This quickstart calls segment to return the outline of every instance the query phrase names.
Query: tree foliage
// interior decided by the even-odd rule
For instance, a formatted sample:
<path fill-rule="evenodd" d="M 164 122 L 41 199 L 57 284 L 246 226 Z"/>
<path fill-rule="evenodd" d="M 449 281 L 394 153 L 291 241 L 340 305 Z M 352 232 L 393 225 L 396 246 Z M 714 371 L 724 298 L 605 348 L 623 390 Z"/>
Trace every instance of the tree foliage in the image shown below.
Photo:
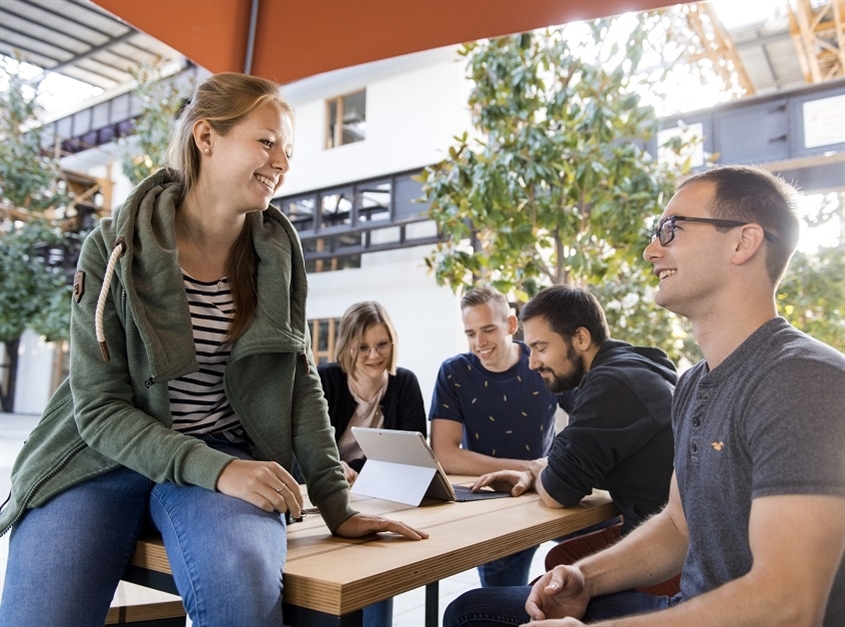
<path fill-rule="evenodd" d="M 143 102 L 143 111 L 135 122 L 132 133 L 127 139 L 123 140 L 124 152 L 122 160 L 122 171 L 134 186 L 166 165 L 168 146 L 173 125 L 185 102 L 190 93 L 174 81 L 163 78 L 161 70 L 162 62 L 150 65 L 143 65 L 132 72 L 137 84 L 135 92 Z"/>
<path fill-rule="evenodd" d="M 6 358 L 4 379 L 6 384 L 0 392 L 0 411 L 11 411 L 13 407 L 19 341 L 25 330 L 30 327 L 49 341 L 66 338 L 69 330 L 70 286 L 63 262 L 68 252 L 68 240 L 48 211 L 65 203 L 62 173 L 57 160 L 42 150 L 36 124 L 38 91 L 21 77 L 19 65 L 5 58 L 2 62 L 2 78 L 7 88 L 0 95 L 2 106 L 0 113 L 0 239 L 0 341 L 4 342 Z"/>
<path fill-rule="evenodd" d="M 66 242 L 65 234 L 56 226 L 41 218 L 34 218 L 24 223 L 20 223 L 2 234 L 0 250 L 0 340 L 5 344 L 8 373 L 7 387 L 0 391 L 0 410 L 13 411 L 15 383 L 18 356 L 17 351 L 20 339 L 26 329 L 31 328 L 50 342 L 68 338 L 69 331 L 71 286 L 62 264 Z"/>
<path fill-rule="evenodd" d="M 0 341 L 6 341 L 20 337 L 27 328 L 31 328 L 51 341 L 68 338 L 68 330 L 71 286 L 62 264 L 66 242 L 65 234 L 58 228 L 45 220 L 36 218 L 21 224 L 3 235 L 0 253 L 0 294 L 2 298 L 0 309 Z"/>
<path fill-rule="evenodd" d="M 796 252 L 779 287 L 777 297 L 779 312 L 795 326 L 803 331 L 845 353 L 845 208 L 843 204 L 845 196 L 841 196 L 836 203 L 832 197 L 820 204 L 816 212 L 804 219 L 809 226 L 830 228 L 836 224 L 837 217 L 840 231 L 837 243 L 831 246 L 823 246 L 812 252 Z"/>
<path fill-rule="evenodd" d="M 38 115 L 37 90 L 20 74 L 19 63 L 6 57 L 0 57 L 0 82 L 6 83 L 6 89 L 0 93 L 0 202 L 9 207 L 38 212 L 61 205 L 66 201 L 62 183 L 63 178 L 58 162 L 52 155 L 42 150 L 40 134 L 36 132 L 29 132 Z"/>
<path fill-rule="evenodd" d="M 683 166 L 662 166 L 643 149 L 659 127 L 653 108 L 642 105 L 632 79 L 640 62 L 646 35 L 641 19 L 620 46 L 607 42 L 613 20 L 592 22 L 587 46 L 596 52 L 591 59 L 559 29 L 500 38 L 465 46 L 460 53 L 468 59 L 468 74 L 472 84 L 469 102 L 475 132 L 458 137 L 446 160 L 425 170 L 421 176 L 431 215 L 445 239 L 426 260 L 438 281 L 457 291 L 478 282 L 489 283 L 522 302 L 546 284 L 585 285 L 602 297 L 613 332 L 630 341 L 668 346 L 676 359 L 683 355 L 693 358 L 680 320 L 656 306 L 648 295 L 649 271 L 641 257 L 653 218 L 661 213 Z"/>
<path fill-rule="evenodd" d="M 791 261 L 789 270 L 780 287 L 777 297 L 780 313 L 799 329 L 845 353 L 845 246 L 841 242 L 838 246 L 821 248 L 814 254 L 797 252 Z"/>

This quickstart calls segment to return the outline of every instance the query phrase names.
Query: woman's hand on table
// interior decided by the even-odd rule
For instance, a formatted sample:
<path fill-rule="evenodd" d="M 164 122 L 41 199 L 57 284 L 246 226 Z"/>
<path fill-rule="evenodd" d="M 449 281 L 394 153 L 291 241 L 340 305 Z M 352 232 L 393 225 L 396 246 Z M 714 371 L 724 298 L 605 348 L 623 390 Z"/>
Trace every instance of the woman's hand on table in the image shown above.
<path fill-rule="evenodd" d="M 490 487 L 497 492 L 509 492 L 513 496 L 518 496 L 531 489 L 534 482 L 534 474 L 529 470 L 524 471 L 510 470 L 501 470 L 482 475 L 471 487 L 471 491 L 476 492 L 484 487 Z"/>
<path fill-rule="evenodd" d="M 223 494 L 241 499 L 269 512 L 276 510 L 283 513 L 287 511 L 295 518 L 302 516 L 303 499 L 298 482 L 282 466 L 274 462 L 234 459 L 222 471 L 217 481 L 216 489 Z"/>
<path fill-rule="evenodd" d="M 357 513 L 345 521 L 337 528 L 336 533 L 342 537 L 355 538 L 365 536 L 372 533 L 385 532 L 391 532 L 413 540 L 418 540 L 430 537 L 426 532 L 414 529 L 402 522 L 378 516 Z"/>

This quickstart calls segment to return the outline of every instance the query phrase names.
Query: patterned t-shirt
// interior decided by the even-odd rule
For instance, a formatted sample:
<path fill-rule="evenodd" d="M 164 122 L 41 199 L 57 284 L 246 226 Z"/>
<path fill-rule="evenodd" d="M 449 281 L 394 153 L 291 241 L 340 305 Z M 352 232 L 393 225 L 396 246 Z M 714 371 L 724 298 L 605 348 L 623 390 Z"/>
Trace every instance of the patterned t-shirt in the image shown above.
<path fill-rule="evenodd" d="M 173 420 L 173 429 L 187 434 L 196 435 L 213 433 L 222 435 L 232 442 L 244 442 L 244 435 L 240 420 L 231 406 L 224 391 L 223 376 L 230 353 L 230 346 L 224 342 L 234 313 L 234 304 L 230 287 L 226 279 L 210 282 L 202 282 L 182 273 L 190 310 L 199 371 L 168 382 Z"/>
<path fill-rule="evenodd" d="M 516 459 L 536 459 L 547 455 L 555 434 L 555 416 L 557 397 L 548 391 L 539 373 L 529 370 L 529 348 L 520 341 L 521 359 L 505 372 L 492 372 L 483 367 L 478 357 L 470 352 L 461 354 L 446 360 L 441 366 L 435 385 L 429 419 L 448 419 L 463 423 L 464 429 L 463 445 L 466 449 L 493 457 Z"/>

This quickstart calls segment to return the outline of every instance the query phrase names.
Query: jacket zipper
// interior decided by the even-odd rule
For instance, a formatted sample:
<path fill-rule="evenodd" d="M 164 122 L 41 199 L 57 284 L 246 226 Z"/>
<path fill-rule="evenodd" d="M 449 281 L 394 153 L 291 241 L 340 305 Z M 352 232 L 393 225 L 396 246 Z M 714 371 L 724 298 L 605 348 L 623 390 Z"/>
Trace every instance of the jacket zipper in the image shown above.
<path fill-rule="evenodd" d="M 20 520 L 27 508 L 28 503 L 37 489 L 53 476 L 61 470 L 76 453 L 83 449 L 86 445 L 84 443 L 79 445 L 71 451 L 48 473 L 40 478 L 30 489 L 20 504 L 18 513 L 12 521 L 4 529 L 0 530 L 0 537 L 6 534 L 10 528 Z"/>

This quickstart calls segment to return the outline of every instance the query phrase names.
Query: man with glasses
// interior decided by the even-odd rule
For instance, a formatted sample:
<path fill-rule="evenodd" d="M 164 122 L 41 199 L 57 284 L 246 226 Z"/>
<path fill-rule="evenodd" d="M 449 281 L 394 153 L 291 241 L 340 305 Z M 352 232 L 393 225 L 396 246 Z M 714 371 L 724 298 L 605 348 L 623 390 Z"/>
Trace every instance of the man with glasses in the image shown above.
<path fill-rule="evenodd" d="M 690 217 L 673 215 L 662 219 L 658 222 L 651 240 L 658 239 L 663 247 L 667 246 L 674 239 L 677 222 L 684 222 L 710 224 L 723 229 L 729 229 L 746 225 L 749 223 L 733 220 Z M 763 230 L 764 237 L 771 242 L 776 242 L 776 238 L 767 231 Z"/>
<path fill-rule="evenodd" d="M 538 625 L 572 625 L 614 618 L 613 625 L 845 625 L 845 467 L 843 461 L 845 446 L 845 356 L 802 333 L 777 316 L 775 291 L 798 241 L 799 227 L 794 212 L 797 194 L 791 185 L 761 169 L 729 165 L 704 172 L 684 181 L 668 205 L 644 254 L 660 283 L 654 298 L 660 305 L 689 319 L 705 359 L 681 376 L 673 402 L 675 469 L 667 506 L 615 546 L 546 574 L 531 588 L 503 591 L 495 607 L 462 604 L 462 614 L 443 621 L 445 625 L 503 624 L 480 616 L 507 616 L 514 623 L 554 618 Z M 673 598 L 651 596 L 632 590 L 658 582 L 681 571 L 681 593 Z"/>

